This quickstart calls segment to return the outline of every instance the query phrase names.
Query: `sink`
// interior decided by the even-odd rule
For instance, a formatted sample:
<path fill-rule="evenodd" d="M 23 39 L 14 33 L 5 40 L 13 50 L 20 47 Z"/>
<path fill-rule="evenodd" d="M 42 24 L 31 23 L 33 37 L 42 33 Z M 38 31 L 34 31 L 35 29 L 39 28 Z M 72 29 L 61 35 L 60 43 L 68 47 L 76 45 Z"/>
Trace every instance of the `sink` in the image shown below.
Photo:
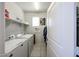
<path fill-rule="evenodd" d="M 21 39 L 25 39 L 23 38 L 28 39 L 34 35 L 32 34 L 28 34 L 22 35 L 24 34 L 19 34 L 18 33 L 17 38 Z"/>
<path fill-rule="evenodd" d="M 20 36 L 22 38 L 24 38 L 28 39 L 34 35 L 32 34 L 28 34 Z"/>

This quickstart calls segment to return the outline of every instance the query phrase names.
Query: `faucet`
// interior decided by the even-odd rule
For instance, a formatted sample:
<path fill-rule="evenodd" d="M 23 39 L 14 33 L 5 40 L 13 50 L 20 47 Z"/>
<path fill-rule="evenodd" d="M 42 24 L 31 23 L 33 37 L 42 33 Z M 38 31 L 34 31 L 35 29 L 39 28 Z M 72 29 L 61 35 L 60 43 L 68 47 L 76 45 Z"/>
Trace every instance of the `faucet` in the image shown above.
<path fill-rule="evenodd" d="M 15 35 L 11 34 L 13 35 L 8 36 L 8 40 L 14 39 L 15 37 Z"/>

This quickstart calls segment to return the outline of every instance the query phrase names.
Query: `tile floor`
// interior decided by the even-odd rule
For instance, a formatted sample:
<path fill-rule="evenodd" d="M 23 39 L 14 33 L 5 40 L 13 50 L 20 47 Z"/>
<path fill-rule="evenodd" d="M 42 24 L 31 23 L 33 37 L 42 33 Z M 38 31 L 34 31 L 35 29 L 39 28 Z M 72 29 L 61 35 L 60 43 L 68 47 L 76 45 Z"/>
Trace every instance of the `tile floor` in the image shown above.
<path fill-rule="evenodd" d="M 44 42 L 39 42 L 41 43 L 36 43 L 33 48 L 31 55 L 31 57 L 46 57 L 47 53 L 47 51 L 46 46 Z"/>

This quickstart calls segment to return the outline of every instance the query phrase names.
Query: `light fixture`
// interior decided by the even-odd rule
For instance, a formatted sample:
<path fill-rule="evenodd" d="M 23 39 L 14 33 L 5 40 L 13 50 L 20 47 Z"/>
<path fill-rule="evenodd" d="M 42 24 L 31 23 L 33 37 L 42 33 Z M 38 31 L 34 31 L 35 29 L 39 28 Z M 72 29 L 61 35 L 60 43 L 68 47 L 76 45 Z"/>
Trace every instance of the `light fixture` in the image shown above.
<path fill-rule="evenodd" d="M 38 10 L 39 10 L 39 2 L 34 2 L 35 9 Z"/>

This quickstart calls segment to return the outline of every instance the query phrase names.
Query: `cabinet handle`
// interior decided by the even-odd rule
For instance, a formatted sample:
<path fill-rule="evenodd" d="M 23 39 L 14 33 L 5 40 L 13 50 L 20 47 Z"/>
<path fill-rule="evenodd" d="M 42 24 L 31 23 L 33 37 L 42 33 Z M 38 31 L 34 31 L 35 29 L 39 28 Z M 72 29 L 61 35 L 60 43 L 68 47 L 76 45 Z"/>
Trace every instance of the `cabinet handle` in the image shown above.
<path fill-rule="evenodd" d="M 9 57 L 12 57 L 14 55 L 12 54 L 11 53 Z"/>
<path fill-rule="evenodd" d="M 23 44 L 20 45 L 23 46 Z"/>

